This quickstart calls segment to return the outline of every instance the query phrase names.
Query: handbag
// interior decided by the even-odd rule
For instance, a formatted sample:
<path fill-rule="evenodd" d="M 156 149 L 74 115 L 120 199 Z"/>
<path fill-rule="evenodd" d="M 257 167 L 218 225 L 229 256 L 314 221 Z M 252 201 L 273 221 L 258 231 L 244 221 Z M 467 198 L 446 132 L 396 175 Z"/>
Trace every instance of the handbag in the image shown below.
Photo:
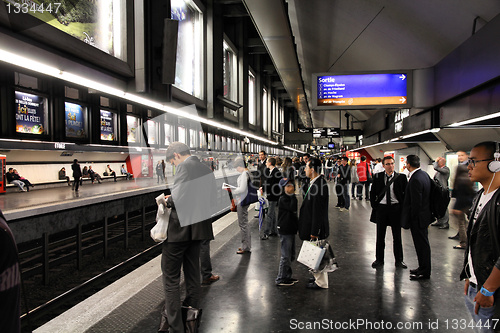
<path fill-rule="evenodd" d="M 247 190 L 247 194 L 245 198 L 240 202 L 240 206 L 245 206 L 249 205 L 258 201 L 257 187 L 252 183 L 250 174 L 248 174 Z"/>
<path fill-rule="evenodd" d="M 313 270 L 318 270 L 324 255 L 326 251 L 326 247 L 320 247 L 317 241 L 304 241 L 297 259 L 297 261 L 303 264 Z"/>
<path fill-rule="evenodd" d="M 182 315 L 182 319 L 184 324 L 184 332 L 189 333 L 199 333 L 199 327 L 202 313 L 202 309 L 197 309 L 190 306 L 181 306 Z M 160 325 L 158 332 L 169 332 L 169 327 L 168 320 L 166 314 L 165 305 L 163 305 L 161 313 L 162 313 Z"/>

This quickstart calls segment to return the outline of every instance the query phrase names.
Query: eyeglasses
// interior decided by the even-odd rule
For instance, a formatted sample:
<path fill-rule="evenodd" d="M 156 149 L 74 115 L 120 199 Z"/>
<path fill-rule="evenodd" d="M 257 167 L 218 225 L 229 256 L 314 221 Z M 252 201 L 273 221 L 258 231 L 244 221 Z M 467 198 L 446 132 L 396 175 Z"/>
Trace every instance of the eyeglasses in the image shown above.
<path fill-rule="evenodd" d="M 473 168 L 476 167 L 476 163 L 486 161 L 491 161 L 495 159 L 491 158 L 489 159 L 480 160 L 468 159 L 467 161 L 467 165 L 472 165 Z"/>

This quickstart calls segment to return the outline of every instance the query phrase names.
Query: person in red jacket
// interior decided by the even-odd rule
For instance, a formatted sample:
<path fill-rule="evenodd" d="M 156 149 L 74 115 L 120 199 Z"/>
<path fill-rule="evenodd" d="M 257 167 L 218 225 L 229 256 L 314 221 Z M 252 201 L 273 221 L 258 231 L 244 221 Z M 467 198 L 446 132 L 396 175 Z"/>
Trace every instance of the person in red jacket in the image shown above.
<path fill-rule="evenodd" d="M 372 177 L 370 165 L 366 160 L 366 156 L 361 156 L 361 161 L 357 166 L 357 171 L 360 184 L 365 187 L 365 200 L 369 200 L 369 198 L 370 186 Z"/>

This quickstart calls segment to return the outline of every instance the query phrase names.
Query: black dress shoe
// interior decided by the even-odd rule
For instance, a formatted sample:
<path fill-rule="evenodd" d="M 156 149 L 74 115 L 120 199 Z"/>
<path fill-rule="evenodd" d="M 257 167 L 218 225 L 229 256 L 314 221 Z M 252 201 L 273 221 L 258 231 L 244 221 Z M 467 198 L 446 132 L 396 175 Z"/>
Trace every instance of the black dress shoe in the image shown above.
<path fill-rule="evenodd" d="M 402 261 L 398 262 L 395 263 L 396 268 L 408 269 L 407 268 L 409 267 Z"/>
<path fill-rule="evenodd" d="M 410 270 L 410 274 L 413 275 L 417 275 L 419 273 L 419 269 L 417 268 L 418 269 L 414 269 Z"/>
<path fill-rule="evenodd" d="M 457 240 L 459 239 L 459 234 L 458 233 L 454 236 L 450 236 L 447 238 Z"/>
<path fill-rule="evenodd" d="M 430 225 L 433 226 L 440 227 L 443 225 L 441 224 L 436 221 L 436 222 L 431 223 Z"/>
<path fill-rule="evenodd" d="M 309 282 L 306 286 L 306 288 L 311 289 L 315 289 L 317 290 L 321 289 L 325 289 L 320 287 L 314 282 L 310 283 Z"/>
<path fill-rule="evenodd" d="M 448 224 L 446 225 L 440 226 L 439 229 L 449 229 L 449 225 Z"/>
<path fill-rule="evenodd" d="M 383 266 L 384 264 L 385 263 L 377 260 L 376 260 L 372 263 L 371 267 L 372 265 L 372 268 L 378 268 Z"/>
<path fill-rule="evenodd" d="M 310 277 L 312 278 L 309 278 L 308 283 L 314 283 L 315 282 L 315 278 L 314 277 Z"/>
<path fill-rule="evenodd" d="M 430 279 L 430 275 L 422 274 L 416 274 L 414 275 L 410 275 L 410 280 L 415 281 L 421 280 L 425 280 Z"/>

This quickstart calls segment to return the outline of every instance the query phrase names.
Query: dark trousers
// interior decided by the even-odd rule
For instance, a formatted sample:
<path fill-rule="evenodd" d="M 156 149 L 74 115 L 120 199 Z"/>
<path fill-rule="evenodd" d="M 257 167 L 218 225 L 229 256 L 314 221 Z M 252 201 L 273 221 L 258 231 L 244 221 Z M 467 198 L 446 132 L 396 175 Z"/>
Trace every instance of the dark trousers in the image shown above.
<path fill-rule="evenodd" d="M 364 186 L 365 190 L 365 199 L 367 199 L 367 201 L 370 197 L 369 193 L 370 191 L 370 182 L 368 181 L 364 181 L 366 182 L 360 182 L 361 186 Z M 361 190 L 362 192 L 362 189 Z"/>
<path fill-rule="evenodd" d="M 376 249 L 376 260 L 384 263 L 385 240 L 387 228 L 389 226 L 391 227 L 393 239 L 393 249 L 395 261 L 399 262 L 403 261 L 403 253 L 400 220 L 401 212 L 400 205 L 378 205 L 376 213 L 377 232 Z"/>
<path fill-rule="evenodd" d="M 211 277 L 212 275 L 212 269 L 210 253 L 210 240 L 202 240 L 200 246 L 200 257 L 201 275 L 203 280 L 205 280 Z"/>
<path fill-rule="evenodd" d="M 412 224 L 410 228 L 411 233 L 417 255 L 419 267 L 418 268 L 420 274 L 426 275 L 430 275 L 431 271 L 431 251 L 430 244 L 428 238 L 428 228 L 421 228 Z"/>
<path fill-rule="evenodd" d="M 164 242 L 162 246 L 162 253 L 161 264 L 165 294 L 165 310 L 171 332 L 184 333 L 184 327 L 181 310 L 181 302 L 180 281 L 181 267 L 183 268 L 186 291 L 186 295 L 182 304 L 186 306 L 190 306 L 198 308 L 199 304 L 200 294 L 200 241 L 189 241 L 185 242 Z"/>
<path fill-rule="evenodd" d="M 80 182 L 80 177 L 74 177 L 73 188 L 76 192 L 77 191 L 79 190 Z"/>

